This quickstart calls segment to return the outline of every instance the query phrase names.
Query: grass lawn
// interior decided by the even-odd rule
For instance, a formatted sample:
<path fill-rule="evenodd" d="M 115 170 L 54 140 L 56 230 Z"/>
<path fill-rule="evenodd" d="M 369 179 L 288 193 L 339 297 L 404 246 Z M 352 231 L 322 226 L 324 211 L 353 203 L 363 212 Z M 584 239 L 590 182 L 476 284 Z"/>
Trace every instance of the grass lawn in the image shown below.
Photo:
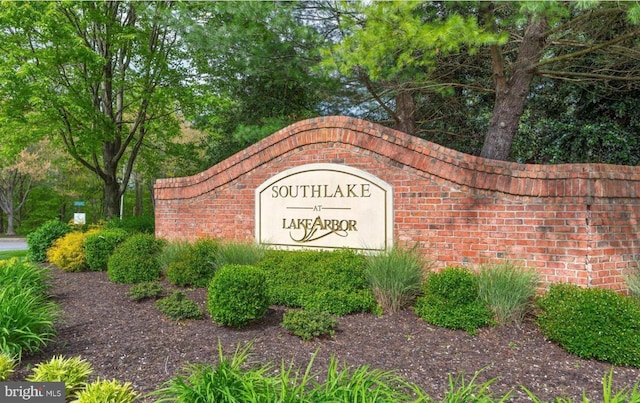
<path fill-rule="evenodd" d="M 0 260 L 8 259 L 16 257 L 16 258 L 24 259 L 27 255 L 27 251 L 25 250 L 21 250 L 17 251 L 0 251 Z"/>

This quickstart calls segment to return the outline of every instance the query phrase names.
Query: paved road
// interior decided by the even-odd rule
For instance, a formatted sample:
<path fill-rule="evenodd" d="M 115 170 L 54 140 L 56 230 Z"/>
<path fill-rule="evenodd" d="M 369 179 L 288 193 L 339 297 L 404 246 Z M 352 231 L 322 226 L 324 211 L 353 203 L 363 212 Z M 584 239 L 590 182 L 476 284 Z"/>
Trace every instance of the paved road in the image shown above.
<path fill-rule="evenodd" d="M 27 244 L 25 238 L 0 238 L 0 251 L 8 251 L 23 250 L 27 250 Z"/>

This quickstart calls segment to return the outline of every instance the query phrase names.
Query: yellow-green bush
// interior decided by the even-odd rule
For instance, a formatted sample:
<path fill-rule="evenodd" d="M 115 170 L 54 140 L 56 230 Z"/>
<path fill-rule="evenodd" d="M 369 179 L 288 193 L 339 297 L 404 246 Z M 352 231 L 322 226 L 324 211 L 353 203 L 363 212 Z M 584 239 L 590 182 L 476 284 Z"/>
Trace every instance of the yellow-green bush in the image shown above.
<path fill-rule="evenodd" d="M 84 245 L 85 237 L 96 233 L 100 230 L 93 229 L 86 232 L 75 231 L 71 232 L 56 240 L 46 253 L 48 261 L 56 265 L 66 271 L 74 272 L 83 271 L 88 269 Z"/>

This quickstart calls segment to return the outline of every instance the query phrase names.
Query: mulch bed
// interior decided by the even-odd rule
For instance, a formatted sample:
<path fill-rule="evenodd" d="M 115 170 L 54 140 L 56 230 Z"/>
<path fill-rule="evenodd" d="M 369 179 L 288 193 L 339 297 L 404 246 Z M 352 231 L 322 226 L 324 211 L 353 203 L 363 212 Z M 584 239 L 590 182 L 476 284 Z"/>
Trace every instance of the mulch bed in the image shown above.
<path fill-rule="evenodd" d="M 463 374 L 467 380 L 479 370 L 478 382 L 496 378 L 490 389 L 500 395 L 514 388 L 513 401 L 530 401 L 519 387 L 523 385 L 545 401 L 564 396 L 580 402 L 584 390 L 591 401 L 601 401 L 602 379 L 612 368 L 611 364 L 580 359 L 567 353 L 541 335 L 533 322 L 529 321 L 519 326 L 496 327 L 482 330 L 475 336 L 430 325 L 421 320 L 410 310 L 379 317 L 371 314 L 354 314 L 340 318 L 338 329 L 333 337 L 304 342 L 280 326 L 284 308 L 274 306 L 263 319 L 239 331 L 215 325 L 207 315 L 205 319 L 176 322 L 158 312 L 153 301 L 133 302 L 125 295 L 131 286 L 111 283 L 104 272 L 70 273 L 51 267 L 53 294 L 63 311 L 57 338 L 36 355 L 24 358 L 13 380 L 24 379 L 29 367 L 54 355 L 81 356 L 90 362 L 94 369 L 93 378 L 110 379 L 131 382 L 136 390 L 142 393 L 151 392 L 175 375 L 188 363 L 217 364 L 219 342 L 226 354 L 232 354 L 236 347 L 252 342 L 252 360 L 259 363 L 291 363 L 304 369 L 315 354 L 314 369 L 323 372 L 332 356 L 349 366 L 363 366 L 391 370 L 420 385 L 432 397 L 441 398 L 448 387 L 449 377 Z M 632 386 L 640 380 L 640 368 L 614 367 L 614 390 Z M 186 290 L 206 313 L 206 289 Z"/>

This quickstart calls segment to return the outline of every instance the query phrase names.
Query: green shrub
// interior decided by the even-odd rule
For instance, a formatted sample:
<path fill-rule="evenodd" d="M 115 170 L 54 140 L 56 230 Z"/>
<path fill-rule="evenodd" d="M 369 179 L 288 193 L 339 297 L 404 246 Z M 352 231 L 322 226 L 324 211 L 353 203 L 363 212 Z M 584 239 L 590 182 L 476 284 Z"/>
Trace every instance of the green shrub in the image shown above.
<path fill-rule="evenodd" d="M 316 337 L 326 335 L 333 336 L 335 329 L 339 322 L 327 311 L 312 311 L 295 309 L 289 310 L 283 315 L 282 327 L 292 332 L 292 333 L 306 341 Z"/>
<path fill-rule="evenodd" d="M 538 283 L 538 275 L 535 271 L 521 268 L 507 262 L 502 264 L 483 266 L 477 276 L 478 282 L 479 298 L 493 311 L 495 321 L 499 324 L 506 324 L 512 322 L 521 323 L 525 315 L 531 308 L 533 297 L 535 296 Z"/>
<path fill-rule="evenodd" d="M 491 325 L 492 311 L 479 299 L 477 278 L 471 271 L 460 267 L 448 267 L 437 273 L 430 273 L 426 278 L 424 285 L 424 295 L 418 298 L 415 308 L 416 314 L 426 321 L 437 326 L 453 329 L 462 329 L 474 335 L 479 327 Z"/>
<path fill-rule="evenodd" d="M 31 262 L 45 262 L 47 249 L 52 245 L 55 240 L 63 236 L 72 230 L 72 229 L 69 225 L 58 220 L 49 220 L 33 232 L 27 235 L 28 257 Z"/>
<path fill-rule="evenodd" d="M 134 390 L 130 382 L 122 383 L 120 381 L 114 380 L 107 381 L 99 379 L 89 384 L 82 390 L 76 393 L 74 403 L 131 403 L 138 400 L 139 396 Z"/>
<path fill-rule="evenodd" d="M 80 357 L 65 358 L 62 356 L 55 356 L 49 360 L 38 364 L 32 369 L 32 374 L 27 377 L 25 381 L 32 382 L 65 382 L 66 397 L 68 398 L 72 396 L 77 392 L 85 387 L 89 376 L 92 374 L 93 370 L 91 364 Z"/>
<path fill-rule="evenodd" d="M 269 301 L 266 289 L 266 276 L 263 270 L 253 266 L 239 265 L 228 265 L 219 269 L 210 283 L 208 290 L 208 309 L 214 322 L 225 326 L 241 328 L 247 325 L 250 321 L 261 318 L 266 314 L 269 306 Z"/>
<path fill-rule="evenodd" d="M 292 251 L 270 250 L 265 252 L 265 257 L 256 265 L 267 272 L 267 288 L 271 303 L 294 308 L 303 308 L 309 310 L 322 309 L 336 315 L 343 315 L 356 312 L 370 312 L 375 306 L 375 299 L 364 273 L 366 257 L 349 250 L 329 251 Z"/>
<path fill-rule="evenodd" d="M 187 286 L 206 287 L 212 279 L 216 269 L 215 261 L 219 243 L 211 239 L 199 239 L 193 244 L 181 249 L 175 256 L 173 261 L 168 267 L 166 271 L 166 276 L 169 281 L 176 285 L 183 287 Z"/>
<path fill-rule="evenodd" d="M 123 229 L 113 228 L 115 229 L 103 229 L 96 233 L 90 234 L 85 238 L 84 243 L 87 265 L 89 271 L 106 271 L 109 258 L 117 246 L 129 236 L 129 233 Z"/>
<path fill-rule="evenodd" d="M 176 291 L 167 297 L 160 299 L 156 302 L 156 307 L 163 313 L 176 321 L 186 319 L 201 319 L 203 315 L 196 302 L 190 299 L 182 292 Z"/>
<path fill-rule="evenodd" d="M 220 244 L 217 250 L 215 260 L 216 267 L 219 268 L 228 265 L 255 265 L 263 259 L 267 248 L 263 245 L 253 243 L 241 242 L 225 242 Z"/>
<path fill-rule="evenodd" d="M 9 376 L 13 373 L 16 365 L 16 360 L 11 356 L 6 353 L 0 352 L 0 382 L 8 380 Z"/>
<path fill-rule="evenodd" d="M 156 239 L 153 235 L 145 234 L 136 234 L 132 235 L 116 247 L 108 262 L 108 278 L 113 282 L 131 284 L 157 280 L 161 273 L 157 257 L 164 244 L 163 241 Z"/>
<path fill-rule="evenodd" d="M 127 293 L 127 296 L 131 299 L 135 301 L 140 301 L 146 299 L 150 299 L 157 298 L 163 295 L 164 289 L 161 283 L 157 281 L 146 282 L 138 283 L 132 286 Z"/>
<path fill-rule="evenodd" d="M 412 304 L 421 293 L 424 276 L 424 271 L 426 263 L 420 254 L 414 249 L 405 249 L 395 246 L 390 250 L 368 257 L 366 267 L 365 274 L 378 303 L 385 311 L 396 312 Z"/>
<path fill-rule="evenodd" d="M 105 228 L 110 229 L 118 228 L 126 230 L 130 234 L 142 233 L 151 235 L 155 233 L 155 222 L 154 216 L 129 216 L 121 219 L 119 218 L 114 218 L 106 222 Z"/>
<path fill-rule="evenodd" d="M 88 268 L 85 251 L 84 244 L 86 237 L 97 233 L 99 231 L 94 229 L 86 232 L 74 231 L 70 232 L 63 236 L 57 239 L 47 251 L 47 260 L 65 271 L 72 272 L 77 272 L 84 271 Z"/>
<path fill-rule="evenodd" d="M 23 352 L 33 353 L 53 339 L 55 335 L 55 321 L 59 313 L 58 307 L 38 288 L 25 288 L 19 284 L 6 284 L 0 287 L 0 351 L 20 360 Z"/>
<path fill-rule="evenodd" d="M 630 297 L 619 294 L 612 290 L 597 288 L 584 288 L 568 284 L 553 284 L 545 294 L 538 299 L 538 306 L 542 309 L 537 319 L 541 333 L 551 340 L 559 343 L 565 350 L 582 358 L 609 362 L 615 365 L 620 365 L 640 367 L 640 305 Z"/>

